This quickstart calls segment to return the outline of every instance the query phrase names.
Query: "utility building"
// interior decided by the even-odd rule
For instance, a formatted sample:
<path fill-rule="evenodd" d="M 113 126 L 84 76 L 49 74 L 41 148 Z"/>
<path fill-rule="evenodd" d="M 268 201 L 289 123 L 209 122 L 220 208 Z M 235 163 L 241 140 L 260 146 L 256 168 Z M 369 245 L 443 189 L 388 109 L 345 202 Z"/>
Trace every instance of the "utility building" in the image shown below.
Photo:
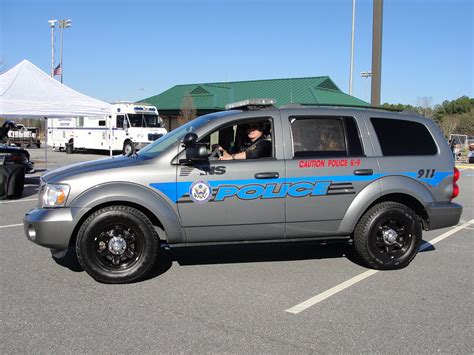
<path fill-rule="evenodd" d="M 158 95 L 147 98 L 141 101 L 156 106 L 165 123 L 167 129 L 171 130 L 179 126 L 184 121 L 178 118 L 183 115 L 180 111 L 194 112 L 198 116 L 208 113 L 225 110 L 226 104 L 248 99 L 269 98 L 276 100 L 275 106 L 279 107 L 291 103 L 314 104 L 324 104 L 366 106 L 368 103 L 342 92 L 328 76 L 320 77 L 295 78 L 229 82 L 223 82 L 177 85 Z"/>

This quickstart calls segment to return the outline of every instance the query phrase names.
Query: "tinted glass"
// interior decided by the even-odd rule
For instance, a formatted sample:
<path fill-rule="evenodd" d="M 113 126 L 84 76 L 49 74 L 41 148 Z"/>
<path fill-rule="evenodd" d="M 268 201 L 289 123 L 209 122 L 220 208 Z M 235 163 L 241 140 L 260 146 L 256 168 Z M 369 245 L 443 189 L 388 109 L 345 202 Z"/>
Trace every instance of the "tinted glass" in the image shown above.
<path fill-rule="evenodd" d="M 314 157 L 351 156 L 363 156 L 363 151 L 356 123 L 352 117 L 290 117 L 293 141 L 294 157 Z"/>
<path fill-rule="evenodd" d="M 117 128 L 123 128 L 123 125 L 125 116 L 123 115 L 117 115 L 116 120 L 116 124 Z"/>
<path fill-rule="evenodd" d="M 423 124 L 416 122 L 396 119 L 374 118 L 370 118 L 374 128 L 384 156 L 428 155 L 432 155 L 437 154 L 437 147 L 428 129 Z"/>

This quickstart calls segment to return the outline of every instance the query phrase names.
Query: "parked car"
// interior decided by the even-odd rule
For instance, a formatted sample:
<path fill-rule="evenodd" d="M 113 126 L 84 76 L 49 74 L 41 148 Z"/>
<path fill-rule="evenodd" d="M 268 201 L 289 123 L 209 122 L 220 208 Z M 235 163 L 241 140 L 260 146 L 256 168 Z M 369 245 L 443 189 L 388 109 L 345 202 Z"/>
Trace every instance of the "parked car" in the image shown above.
<path fill-rule="evenodd" d="M 457 225 L 463 208 L 452 200 L 460 193 L 456 182 L 459 177 L 450 149 L 435 122 L 412 113 L 398 113 L 375 109 L 289 105 L 285 107 L 247 110 L 256 103 L 241 104 L 242 109 L 204 115 L 174 130 L 133 155 L 77 164 L 50 172 L 42 177 L 38 206 L 27 213 L 24 219 L 25 234 L 29 240 L 52 249 L 54 256 L 61 257 L 70 246 L 74 246 L 80 263 L 87 273 L 100 282 L 113 283 L 133 282 L 146 276 L 157 260 L 159 246 L 184 246 L 226 243 L 318 241 L 343 241 L 351 244 L 359 257 L 368 267 L 382 270 L 399 269 L 408 266 L 417 253 L 422 240 L 422 230 L 432 230 Z"/>
<path fill-rule="evenodd" d="M 17 147 L 8 145 L 8 135 L 11 130 L 16 128 L 17 126 L 15 122 L 7 120 L 3 124 L 0 128 L 0 156 L 4 157 L 3 164 L 21 164 L 25 166 L 26 173 L 35 173 L 34 162 L 30 161 L 30 155 L 27 150 Z"/>

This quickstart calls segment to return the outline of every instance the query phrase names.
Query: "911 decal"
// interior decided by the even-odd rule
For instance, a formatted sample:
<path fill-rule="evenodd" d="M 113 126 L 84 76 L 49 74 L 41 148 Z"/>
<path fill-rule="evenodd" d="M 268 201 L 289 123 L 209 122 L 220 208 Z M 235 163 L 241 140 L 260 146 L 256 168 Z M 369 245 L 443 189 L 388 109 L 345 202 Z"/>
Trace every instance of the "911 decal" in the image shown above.
<path fill-rule="evenodd" d="M 417 178 L 419 179 L 422 178 L 433 178 L 435 174 L 436 170 L 434 169 L 420 169 L 418 172 Z"/>

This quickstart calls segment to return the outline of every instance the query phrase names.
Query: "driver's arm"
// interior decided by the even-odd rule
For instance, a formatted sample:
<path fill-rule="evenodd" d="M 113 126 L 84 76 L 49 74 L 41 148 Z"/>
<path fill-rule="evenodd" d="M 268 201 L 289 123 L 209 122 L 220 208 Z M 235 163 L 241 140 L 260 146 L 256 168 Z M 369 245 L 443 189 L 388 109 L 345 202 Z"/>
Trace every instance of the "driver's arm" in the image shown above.
<path fill-rule="evenodd" d="M 222 148 L 221 147 L 222 155 L 219 159 L 220 160 L 237 160 L 246 159 L 246 154 L 245 152 L 241 152 L 234 154 L 230 154 L 225 150 Z"/>

